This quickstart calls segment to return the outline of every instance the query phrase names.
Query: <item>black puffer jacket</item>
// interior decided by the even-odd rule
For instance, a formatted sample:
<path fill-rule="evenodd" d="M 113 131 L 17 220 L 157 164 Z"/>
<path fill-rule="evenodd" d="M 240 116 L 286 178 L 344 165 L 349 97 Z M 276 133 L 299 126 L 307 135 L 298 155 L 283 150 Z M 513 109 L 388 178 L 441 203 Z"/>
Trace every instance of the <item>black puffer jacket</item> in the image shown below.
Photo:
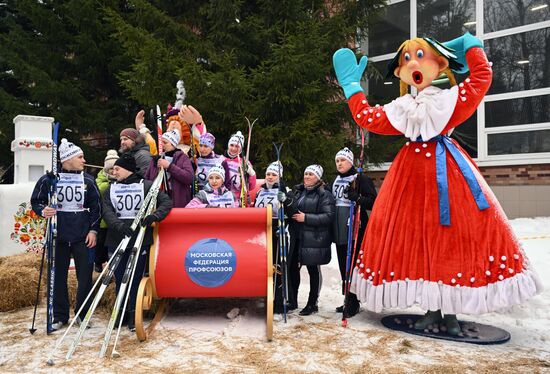
<path fill-rule="evenodd" d="M 299 252 L 299 262 L 304 265 L 320 265 L 329 263 L 331 258 L 331 227 L 335 212 L 335 203 L 331 192 L 327 190 L 320 184 L 308 189 L 302 184 L 295 187 L 292 193 L 285 202 L 287 216 L 290 217 L 299 211 L 305 213 L 305 220 L 302 224 L 290 219 L 290 257 L 297 249 Z"/>
<path fill-rule="evenodd" d="M 134 219 L 121 219 L 118 217 L 110 197 L 111 184 L 102 196 L 103 208 L 103 217 L 108 226 L 107 235 L 105 242 L 105 246 L 117 246 L 124 237 L 122 230 L 123 226 L 130 227 Z M 157 197 L 156 208 L 153 213 L 158 223 L 167 216 L 172 207 L 172 202 L 169 196 L 164 191 L 160 191 Z M 152 227 L 147 227 L 142 245 L 151 245 L 153 242 L 153 234 Z M 137 174 L 133 174 L 119 183 L 126 184 L 139 183 L 142 179 Z M 146 196 L 154 182 L 147 180 L 143 180 L 144 190 L 144 196 Z M 139 230 L 137 228 L 130 243 L 133 243 Z"/>

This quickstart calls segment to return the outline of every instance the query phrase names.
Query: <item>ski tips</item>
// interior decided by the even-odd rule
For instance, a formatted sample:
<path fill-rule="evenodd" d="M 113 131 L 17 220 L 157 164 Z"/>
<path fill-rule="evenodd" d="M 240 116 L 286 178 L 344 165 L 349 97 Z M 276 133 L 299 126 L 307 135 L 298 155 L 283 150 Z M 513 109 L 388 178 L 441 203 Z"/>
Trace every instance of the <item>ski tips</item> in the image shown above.
<path fill-rule="evenodd" d="M 343 328 L 347 327 L 347 321 L 348 320 L 344 319 L 342 321 L 342 327 L 345 327 Z"/>

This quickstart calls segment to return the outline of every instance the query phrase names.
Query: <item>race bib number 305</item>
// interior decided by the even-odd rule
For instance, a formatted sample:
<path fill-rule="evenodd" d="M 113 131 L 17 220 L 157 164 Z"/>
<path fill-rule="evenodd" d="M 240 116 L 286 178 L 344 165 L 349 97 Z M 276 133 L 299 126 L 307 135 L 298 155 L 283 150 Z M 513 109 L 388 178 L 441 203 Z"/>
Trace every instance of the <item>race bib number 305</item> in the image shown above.
<path fill-rule="evenodd" d="M 142 183 L 124 184 L 116 184 L 111 185 L 110 196 L 112 204 L 117 214 L 120 219 L 134 219 L 142 205 L 144 198 L 144 187 Z"/>
<path fill-rule="evenodd" d="M 58 182 L 57 183 L 57 210 L 65 212 L 78 212 L 84 210 L 85 194 L 85 187 L 83 173 L 76 174 L 70 173 L 60 173 Z"/>

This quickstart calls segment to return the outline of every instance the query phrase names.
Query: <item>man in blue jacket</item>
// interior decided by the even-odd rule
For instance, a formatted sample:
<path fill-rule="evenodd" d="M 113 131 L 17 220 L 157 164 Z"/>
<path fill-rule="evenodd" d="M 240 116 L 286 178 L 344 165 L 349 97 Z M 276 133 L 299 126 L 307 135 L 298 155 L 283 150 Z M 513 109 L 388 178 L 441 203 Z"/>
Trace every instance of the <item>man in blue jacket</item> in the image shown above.
<path fill-rule="evenodd" d="M 52 327 L 56 331 L 69 322 L 69 300 L 67 282 L 68 271 L 71 255 L 74 259 L 78 284 L 75 309 L 75 314 L 86 298 L 92 287 L 92 278 L 94 253 L 90 253 L 96 244 L 101 215 L 101 207 L 100 194 L 94 179 L 88 174 L 83 172 L 85 160 L 82 149 L 62 138 L 59 148 L 59 158 L 61 162 L 61 168 L 57 185 L 57 210 L 49 205 L 49 194 L 51 183 L 51 177 L 47 175 L 42 176 L 36 183 L 31 199 L 32 209 L 37 215 L 47 218 L 57 215 L 57 242 L 55 256 L 55 268 L 54 301 L 53 310 L 54 318 Z M 86 306 L 77 318 L 79 323 L 88 310 Z"/>

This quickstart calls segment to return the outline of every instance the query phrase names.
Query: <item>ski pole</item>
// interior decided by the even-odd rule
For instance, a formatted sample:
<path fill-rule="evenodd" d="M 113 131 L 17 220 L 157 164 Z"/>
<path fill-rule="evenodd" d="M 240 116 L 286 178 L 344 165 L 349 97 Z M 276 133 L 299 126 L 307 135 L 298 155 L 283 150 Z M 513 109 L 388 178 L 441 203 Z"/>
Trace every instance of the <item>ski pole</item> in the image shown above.
<path fill-rule="evenodd" d="M 116 347 L 121 329 L 123 317 L 125 313 L 128 300 L 131 289 L 135 271 L 140 254 L 138 252 L 141 248 L 147 227 L 141 226 L 128 260 L 127 265 L 117 296 L 105 335 L 103 344 L 100 351 L 99 357 L 101 358 L 105 355 L 116 320 L 119 314 L 122 297 L 125 297 L 124 305 L 122 311 L 114 344 L 112 354 L 113 357 L 116 351 Z M 145 217 L 153 212 L 158 194 L 158 190 L 156 190 L 148 207 Z"/>
<path fill-rule="evenodd" d="M 130 277 L 128 282 L 129 286 L 128 290 L 126 291 L 126 295 L 121 315 L 123 316 L 126 312 L 127 305 L 131 291 L 132 284 L 139 259 L 140 253 L 141 248 L 146 230 L 147 227 L 142 227 L 140 231 L 141 237 L 138 236 L 139 242 L 137 238 L 132 252 L 133 258 L 133 262 L 131 265 L 129 259 L 128 266 L 125 272 L 123 279 Z M 116 350 L 116 348 L 119 338 L 122 325 L 122 318 L 120 318 L 119 324 L 117 329 L 117 333 L 113 344 L 113 348 L 111 353 L 111 357 L 119 357 L 120 355 Z M 109 340 L 106 340 L 107 345 Z M 131 274 L 128 273 L 130 269 Z M 109 333 L 109 339 L 111 334 Z"/>
<path fill-rule="evenodd" d="M 101 349 L 99 355 L 100 359 L 104 357 L 107 349 L 114 326 L 119 315 L 120 308 L 123 299 L 127 292 L 129 272 L 133 270 L 135 258 L 137 258 L 136 254 L 139 250 L 137 245 L 141 246 L 145 230 L 141 228 L 129 256 L 128 260 L 121 284 L 120 286 L 106 331 Z M 124 309 L 119 322 L 119 329 L 122 324 Z"/>
<path fill-rule="evenodd" d="M 47 261 L 48 271 L 47 300 L 47 321 L 46 331 L 49 336 L 53 331 L 53 323 L 55 287 L 55 261 L 57 241 L 57 213 L 49 218 L 49 226 L 50 232 L 48 244 L 48 263 Z M 53 123 L 52 150 L 52 168 L 51 172 L 52 176 L 50 182 L 50 204 L 52 208 L 57 209 L 57 157 L 59 122 Z"/>
<path fill-rule="evenodd" d="M 125 237 L 119 244 L 115 251 L 98 277 L 90 292 L 88 294 L 85 300 L 80 307 L 75 316 L 72 320 L 65 332 L 60 339 L 58 339 L 54 347 L 50 353 L 47 360 L 47 365 L 54 365 L 53 357 L 55 353 L 76 321 L 76 317 L 79 316 L 82 311 L 99 283 L 101 282 L 102 278 L 109 269 L 112 262 L 120 251 L 127 246 L 130 239 L 130 237 Z"/>
<path fill-rule="evenodd" d="M 36 330 L 34 327 L 35 323 L 37 308 L 39 300 L 39 297 L 41 282 L 43 271 L 44 264 L 46 251 L 46 245 L 44 245 L 42 249 L 42 253 L 40 267 L 37 289 L 34 308 L 32 324 L 30 330 L 29 328 L 29 332 L 33 335 Z M 46 244 L 49 239 L 48 237 L 49 235 L 49 229 L 47 226 L 46 231 Z"/>
<path fill-rule="evenodd" d="M 347 252 L 346 255 L 346 272 L 344 284 L 344 302 L 342 314 L 342 326 L 345 327 L 347 326 L 347 318 L 346 313 L 347 311 L 348 293 L 350 277 L 351 262 L 352 260 L 351 256 L 352 242 L 353 233 L 354 213 L 354 202 L 352 202 L 349 209 L 348 230 Z"/>
<path fill-rule="evenodd" d="M 119 244 L 103 270 L 98 277 L 95 283 L 82 304 L 62 337 L 58 339 L 54 347 L 50 353 L 47 360 L 47 365 L 54 365 L 53 356 L 56 352 L 70 330 L 76 321 L 76 317 L 80 315 L 85 306 L 105 274 L 110 268 L 113 261 L 122 250 L 123 253 L 131 240 L 131 236 L 125 236 Z M 154 181 L 152 186 L 134 220 L 131 226 L 132 232 L 138 227 L 139 223 L 144 216 L 147 208 L 151 200 L 152 194 L 160 189 L 160 185 L 162 181 L 162 171 Z M 110 282 L 110 278 L 108 283 Z"/>

